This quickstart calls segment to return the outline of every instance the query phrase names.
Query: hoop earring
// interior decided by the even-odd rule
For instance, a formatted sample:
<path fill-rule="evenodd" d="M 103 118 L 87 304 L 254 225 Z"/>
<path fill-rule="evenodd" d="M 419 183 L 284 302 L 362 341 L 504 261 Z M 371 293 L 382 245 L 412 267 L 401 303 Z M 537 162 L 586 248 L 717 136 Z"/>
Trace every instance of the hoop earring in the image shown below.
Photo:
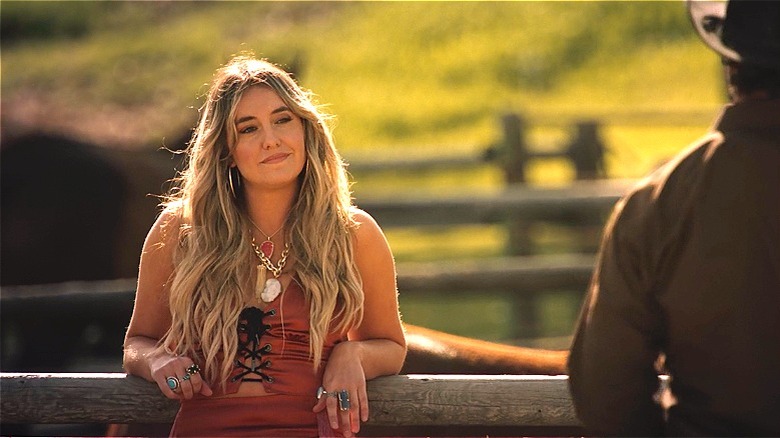
<path fill-rule="evenodd" d="M 238 199 L 238 195 L 237 191 L 241 189 L 241 184 L 242 186 L 240 175 L 238 171 L 237 167 L 230 167 L 228 173 L 228 178 L 229 188 L 232 195 L 234 199 Z"/>

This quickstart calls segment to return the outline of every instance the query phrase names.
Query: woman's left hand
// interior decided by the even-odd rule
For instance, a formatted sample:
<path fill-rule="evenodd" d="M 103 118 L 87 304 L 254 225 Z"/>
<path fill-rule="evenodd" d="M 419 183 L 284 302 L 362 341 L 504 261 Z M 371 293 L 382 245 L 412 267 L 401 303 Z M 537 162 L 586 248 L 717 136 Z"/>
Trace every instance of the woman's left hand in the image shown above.
<path fill-rule="evenodd" d="M 313 410 L 317 413 L 326 408 L 328 418 L 331 428 L 338 430 L 346 437 L 350 437 L 359 432 L 361 421 L 367 421 L 369 416 L 365 374 L 361 362 L 360 341 L 346 341 L 336 345 L 331 353 L 323 374 L 322 386 L 326 392 L 318 401 Z M 348 402 L 339 402 L 339 392 L 347 390 Z"/>

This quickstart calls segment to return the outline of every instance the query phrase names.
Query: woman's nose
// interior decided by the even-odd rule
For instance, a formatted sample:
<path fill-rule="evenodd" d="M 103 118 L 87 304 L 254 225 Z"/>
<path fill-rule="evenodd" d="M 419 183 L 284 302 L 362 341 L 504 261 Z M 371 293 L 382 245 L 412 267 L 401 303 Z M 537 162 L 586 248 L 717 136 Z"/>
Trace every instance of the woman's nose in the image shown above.
<path fill-rule="evenodd" d="M 263 139 L 262 144 L 262 148 L 266 150 L 270 150 L 271 149 L 279 146 L 280 142 L 279 138 L 275 135 L 272 130 L 269 130 Z"/>

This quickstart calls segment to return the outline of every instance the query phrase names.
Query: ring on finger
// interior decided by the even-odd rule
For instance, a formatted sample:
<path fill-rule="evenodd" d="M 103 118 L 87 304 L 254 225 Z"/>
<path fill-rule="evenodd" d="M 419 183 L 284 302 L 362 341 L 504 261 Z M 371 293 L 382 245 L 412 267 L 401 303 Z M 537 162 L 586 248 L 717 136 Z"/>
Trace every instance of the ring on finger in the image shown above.
<path fill-rule="evenodd" d="M 194 363 L 185 369 L 186 373 L 187 374 L 191 376 L 199 373 L 200 371 L 200 369 L 198 365 Z"/>
<path fill-rule="evenodd" d="M 337 393 L 339 409 L 341 411 L 345 411 L 349 410 L 351 405 L 350 404 L 349 392 L 346 390 L 342 390 Z"/>
<path fill-rule="evenodd" d="M 171 376 L 166 378 L 166 382 L 168 386 L 173 392 L 177 392 L 180 386 L 180 381 L 177 377 L 173 376 Z"/>
<path fill-rule="evenodd" d="M 317 390 L 316 395 L 316 399 L 318 400 L 322 398 L 322 396 L 331 397 L 335 398 L 338 397 L 337 393 L 331 392 L 326 391 L 321 385 Z"/>
<path fill-rule="evenodd" d="M 198 374 L 200 370 L 198 365 L 193 363 L 193 364 L 187 367 L 185 371 L 185 373 L 181 378 L 181 380 L 186 381 L 190 380 L 192 376 Z"/>

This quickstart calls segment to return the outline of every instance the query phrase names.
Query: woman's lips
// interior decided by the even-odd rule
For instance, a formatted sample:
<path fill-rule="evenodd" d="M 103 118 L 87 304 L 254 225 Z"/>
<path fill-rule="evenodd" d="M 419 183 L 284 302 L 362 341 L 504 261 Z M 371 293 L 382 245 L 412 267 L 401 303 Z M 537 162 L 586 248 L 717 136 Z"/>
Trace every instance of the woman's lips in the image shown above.
<path fill-rule="evenodd" d="M 286 153 L 278 153 L 270 156 L 263 160 L 261 163 L 266 164 L 273 164 L 278 163 L 286 159 L 286 158 L 290 155 Z"/>

